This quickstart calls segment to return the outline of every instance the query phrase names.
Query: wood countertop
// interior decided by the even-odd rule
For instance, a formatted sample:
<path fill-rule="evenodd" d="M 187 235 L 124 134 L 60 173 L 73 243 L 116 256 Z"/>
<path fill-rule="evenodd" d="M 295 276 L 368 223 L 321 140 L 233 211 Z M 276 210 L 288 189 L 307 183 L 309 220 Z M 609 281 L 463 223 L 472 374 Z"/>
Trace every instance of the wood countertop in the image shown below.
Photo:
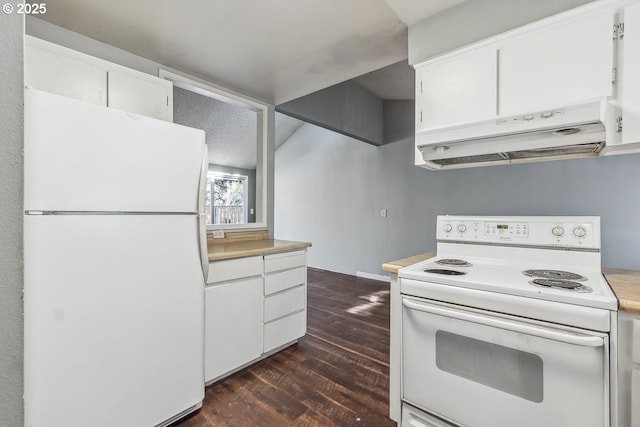
<path fill-rule="evenodd" d="M 434 251 L 421 254 L 386 263 L 382 265 L 382 270 L 388 272 L 397 274 L 398 270 L 402 268 L 413 264 L 427 259 L 436 256 L 436 252 Z"/>
<path fill-rule="evenodd" d="M 640 314 L 640 271 L 605 268 L 603 271 L 605 277 L 615 294 L 619 302 L 619 309 L 625 311 Z M 382 265 L 382 270 L 391 273 L 397 274 L 399 269 L 435 256 L 437 252 L 433 251 L 422 254 L 386 263 Z"/>
<path fill-rule="evenodd" d="M 311 242 L 301 242 L 270 239 L 260 239 L 258 240 L 253 240 L 235 241 L 223 243 L 209 243 L 208 248 L 209 262 L 214 261 L 237 258 L 259 255 L 263 255 L 296 250 L 304 249 L 311 246 Z"/>
<path fill-rule="evenodd" d="M 605 268 L 603 271 L 604 275 L 617 297 L 619 302 L 619 309 L 628 312 L 640 314 L 640 271 L 617 269 Z"/>

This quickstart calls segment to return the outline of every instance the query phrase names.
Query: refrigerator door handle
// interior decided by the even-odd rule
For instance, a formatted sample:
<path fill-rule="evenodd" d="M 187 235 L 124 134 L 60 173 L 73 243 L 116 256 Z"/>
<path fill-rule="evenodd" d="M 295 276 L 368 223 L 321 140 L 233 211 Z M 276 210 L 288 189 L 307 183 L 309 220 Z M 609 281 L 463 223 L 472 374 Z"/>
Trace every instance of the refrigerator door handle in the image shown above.
<path fill-rule="evenodd" d="M 209 270 L 208 255 L 207 233 L 206 222 L 206 215 L 205 211 L 206 205 L 205 201 L 207 182 L 207 175 L 209 162 L 208 155 L 208 149 L 205 142 L 198 193 L 198 199 L 197 203 L 198 213 L 199 241 L 201 261 L 201 265 L 205 284 L 207 283 Z"/>
<path fill-rule="evenodd" d="M 202 163 L 201 170 L 200 180 L 198 190 L 198 196 L 197 205 L 198 213 L 203 214 L 205 210 L 206 206 L 205 201 L 207 182 L 207 175 L 209 162 L 208 155 L 208 148 L 205 143 Z"/>
<path fill-rule="evenodd" d="M 201 260 L 201 264 L 205 285 L 207 282 L 209 269 L 208 252 L 206 222 L 206 214 L 201 213 L 198 215 L 199 237 L 199 241 Z"/>

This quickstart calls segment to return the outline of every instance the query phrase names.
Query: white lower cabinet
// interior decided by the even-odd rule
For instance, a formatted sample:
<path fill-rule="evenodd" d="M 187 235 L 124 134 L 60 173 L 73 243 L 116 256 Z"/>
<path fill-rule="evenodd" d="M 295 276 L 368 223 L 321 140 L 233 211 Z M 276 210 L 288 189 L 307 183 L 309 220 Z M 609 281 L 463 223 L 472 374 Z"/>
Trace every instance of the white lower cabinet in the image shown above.
<path fill-rule="evenodd" d="M 210 282 L 205 289 L 205 383 L 209 383 L 259 358 L 262 353 L 263 313 L 263 298 L 262 257 L 252 257 L 233 260 L 210 263 Z"/>
<path fill-rule="evenodd" d="M 640 314 L 623 311 L 618 311 L 618 318 L 618 426 L 623 427 L 640 427 Z"/>
<path fill-rule="evenodd" d="M 632 369 L 631 374 L 631 415 L 631 425 L 634 427 L 640 426 L 640 369 Z"/>
<path fill-rule="evenodd" d="M 269 255 L 248 257 L 211 262 L 209 266 L 209 280 L 205 289 L 205 383 L 209 384 L 230 374 L 294 342 L 305 334 L 307 322 L 306 261 L 306 250 Z"/>
<path fill-rule="evenodd" d="M 264 288 L 264 352 L 266 353 L 291 343 L 303 336 L 306 332 L 307 318 L 306 305 L 306 255 L 304 250 L 264 256 L 265 269 Z"/>

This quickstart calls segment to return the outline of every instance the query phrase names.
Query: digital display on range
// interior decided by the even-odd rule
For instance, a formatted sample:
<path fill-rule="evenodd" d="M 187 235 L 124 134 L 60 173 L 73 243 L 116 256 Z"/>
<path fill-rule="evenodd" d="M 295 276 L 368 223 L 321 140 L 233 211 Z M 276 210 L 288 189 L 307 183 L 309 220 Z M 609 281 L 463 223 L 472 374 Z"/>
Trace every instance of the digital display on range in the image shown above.
<path fill-rule="evenodd" d="M 505 230 L 509 229 L 509 226 L 506 224 L 498 224 L 497 223 L 496 228 L 500 230 Z"/>

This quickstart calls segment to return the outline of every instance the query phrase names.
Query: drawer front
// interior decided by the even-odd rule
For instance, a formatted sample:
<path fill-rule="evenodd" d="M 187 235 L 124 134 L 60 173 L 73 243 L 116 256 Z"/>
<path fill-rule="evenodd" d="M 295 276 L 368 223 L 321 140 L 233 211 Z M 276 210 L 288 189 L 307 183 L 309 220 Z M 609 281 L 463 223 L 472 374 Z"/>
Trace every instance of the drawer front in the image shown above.
<path fill-rule="evenodd" d="M 269 322 L 273 320 L 293 313 L 297 311 L 302 310 L 306 307 L 306 287 L 303 285 L 299 285 L 298 287 L 290 289 L 284 292 L 269 296 L 265 298 L 264 315 L 264 322 Z"/>
<path fill-rule="evenodd" d="M 298 267 L 296 268 L 275 273 L 265 274 L 264 289 L 265 295 L 269 295 L 306 283 L 306 267 Z"/>
<path fill-rule="evenodd" d="M 264 269 L 265 273 L 278 271 L 306 265 L 306 253 L 303 249 L 302 251 L 289 252 L 278 254 L 264 256 Z"/>
<path fill-rule="evenodd" d="M 209 268 L 208 283 L 213 283 L 260 275 L 262 274 L 263 264 L 262 257 L 259 256 L 255 257 L 248 257 L 228 260 L 216 261 L 210 263 Z"/>
<path fill-rule="evenodd" d="M 264 325 L 264 352 L 267 352 L 302 337 L 306 332 L 306 310 L 269 323 Z"/>

